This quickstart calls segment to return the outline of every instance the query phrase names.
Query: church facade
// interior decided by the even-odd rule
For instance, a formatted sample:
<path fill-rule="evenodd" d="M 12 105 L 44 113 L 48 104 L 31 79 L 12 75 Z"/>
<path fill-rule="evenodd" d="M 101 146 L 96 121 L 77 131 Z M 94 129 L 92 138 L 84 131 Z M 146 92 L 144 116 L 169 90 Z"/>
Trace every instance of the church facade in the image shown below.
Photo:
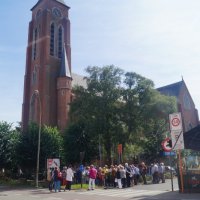
<path fill-rule="evenodd" d="M 71 66 L 71 56 L 70 33 L 69 7 L 65 3 L 63 0 L 38 0 L 35 6 L 31 9 L 32 13 L 32 18 L 29 24 L 28 41 L 26 57 L 26 67 L 24 79 L 24 92 L 22 110 L 22 126 L 23 130 L 26 130 L 30 122 L 34 122 L 53 126 L 57 126 L 60 130 L 64 130 L 69 122 L 68 113 L 72 95 L 71 94 L 72 83 Z"/>
<path fill-rule="evenodd" d="M 198 111 L 196 108 L 193 100 L 186 85 L 184 80 L 181 80 L 181 81 L 165 86 L 161 87 L 157 89 L 161 94 L 169 96 L 173 96 L 176 98 L 177 102 L 177 111 L 181 113 L 183 126 L 183 132 L 186 132 L 199 125 L 199 120 Z"/>

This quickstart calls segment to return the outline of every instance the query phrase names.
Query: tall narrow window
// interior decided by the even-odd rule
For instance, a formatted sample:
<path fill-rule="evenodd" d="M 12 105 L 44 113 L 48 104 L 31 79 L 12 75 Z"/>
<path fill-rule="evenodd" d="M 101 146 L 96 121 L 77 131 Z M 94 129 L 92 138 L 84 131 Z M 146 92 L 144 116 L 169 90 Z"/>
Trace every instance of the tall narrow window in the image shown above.
<path fill-rule="evenodd" d="M 62 56 L 62 48 L 63 40 L 62 35 L 63 35 L 62 31 L 62 27 L 60 27 L 58 33 L 58 57 L 61 58 Z"/>
<path fill-rule="evenodd" d="M 54 53 L 54 47 L 55 33 L 55 26 L 53 22 L 51 25 L 51 30 L 49 31 L 51 31 L 50 35 L 51 33 L 50 42 L 50 55 L 52 55 L 53 57 Z"/>
<path fill-rule="evenodd" d="M 34 32 L 34 42 L 33 55 L 33 59 L 35 60 L 37 55 L 37 51 L 36 53 L 37 49 L 37 40 L 38 34 L 37 27 Z"/>
<path fill-rule="evenodd" d="M 35 65 L 32 75 L 32 83 L 33 85 L 36 84 L 37 78 L 37 72 L 36 67 Z"/>

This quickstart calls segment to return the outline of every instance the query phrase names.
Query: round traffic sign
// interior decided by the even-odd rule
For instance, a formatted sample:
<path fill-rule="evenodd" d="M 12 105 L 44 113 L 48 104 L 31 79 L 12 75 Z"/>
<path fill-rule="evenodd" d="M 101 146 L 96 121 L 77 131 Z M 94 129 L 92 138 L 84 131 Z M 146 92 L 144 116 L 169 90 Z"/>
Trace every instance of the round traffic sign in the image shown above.
<path fill-rule="evenodd" d="M 178 118 L 173 118 L 172 121 L 172 125 L 175 126 L 179 126 L 180 122 L 180 119 Z"/>
<path fill-rule="evenodd" d="M 170 143 L 171 139 L 170 138 L 166 138 L 161 144 L 164 151 L 166 152 L 170 152 L 172 150 L 172 146 L 171 148 Z"/>

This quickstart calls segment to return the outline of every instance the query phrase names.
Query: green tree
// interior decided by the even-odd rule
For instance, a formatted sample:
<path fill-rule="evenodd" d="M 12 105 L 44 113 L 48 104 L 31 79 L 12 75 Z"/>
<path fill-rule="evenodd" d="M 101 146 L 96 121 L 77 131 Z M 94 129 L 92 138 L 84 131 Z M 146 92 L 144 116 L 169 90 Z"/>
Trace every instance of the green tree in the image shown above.
<path fill-rule="evenodd" d="M 111 65 L 112 66 L 98 67 L 87 67 L 86 72 L 90 75 L 86 77 L 87 83 L 87 88 L 78 87 L 74 88 L 74 92 L 76 97 L 71 106 L 71 111 L 72 119 L 78 120 L 84 122 L 88 134 L 92 136 L 97 139 L 100 135 L 102 144 L 104 147 L 108 160 L 111 161 L 111 147 L 113 143 L 117 140 L 116 136 L 119 131 L 122 130 L 121 123 L 117 123 L 119 120 L 119 103 L 121 96 L 121 78 L 124 72 L 120 69 Z"/>
<path fill-rule="evenodd" d="M 121 110 L 121 119 L 126 126 L 127 132 L 127 136 L 128 136 L 127 140 L 132 139 L 135 141 L 138 134 L 139 133 L 141 133 L 142 124 L 143 116 L 143 112 L 144 114 L 149 106 L 150 106 L 151 102 L 151 98 L 153 91 L 153 87 L 154 85 L 152 81 L 136 73 L 130 72 L 125 73 L 124 86 L 122 90 L 122 94 L 123 100 L 121 104 L 122 105 Z"/>
<path fill-rule="evenodd" d="M 170 114 L 177 111 L 177 108 L 176 99 L 173 97 L 161 95 L 158 91 L 155 90 L 152 92 L 150 104 L 142 114 L 143 117 L 142 124 L 144 132 L 145 140 L 142 142 L 144 146 L 145 157 L 152 161 L 154 159 L 158 158 L 159 156 L 159 152 L 162 150 L 161 145 L 162 140 L 165 138 L 169 131 L 169 114 Z"/>
<path fill-rule="evenodd" d="M 4 121 L 0 122 L 0 160 L 1 160 L 0 164 L 0 168 L 13 169 L 17 165 L 16 154 L 16 147 L 19 141 L 19 136 L 20 136 L 19 132 L 18 132 L 12 128 L 12 124 L 11 123 L 3 122 Z"/>
<path fill-rule="evenodd" d="M 18 145 L 17 152 L 19 164 L 24 171 L 25 169 L 28 176 L 35 172 L 36 166 L 37 155 L 38 141 L 38 137 L 39 129 L 37 124 L 31 123 L 29 126 L 28 130 L 22 135 L 21 136 L 20 142 Z M 49 126 L 43 126 L 41 132 L 40 154 L 40 173 L 47 169 L 45 169 L 46 163 L 46 159 L 49 158 L 61 158 L 61 161 L 64 161 L 63 139 L 60 133 L 57 128 L 47 127 Z"/>
<path fill-rule="evenodd" d="M 125 73 L 120 69 L 112 65 L 100 68 L 98 67 L 89 67 L 85 70 L 89 74 L 86 78 L 87 84 L 87 88 L 85 88 L 78 86 L 73 89 L 76 98 L 72 103 L 70 112 L 72 121 L 75 123 L 80 123 L 84 124 L 84 128 L 87 133 L 89 138 L 93 138 L 96 141 L 101 141 L 101 144 L 106 153 L 109 162 L 111 161 L 113 145 L 115 148 L 120 142 L 124 148 L 126 144 L 137 147 L 141 146 L 143 148 L 136 148 L 147 157 L 151 154 L 156 157 L 160 148 L 159 144 L 167 130 L 168 118 L 168 114 L 174 112 L 176 109 L 176 102 L 174 98 L 164 96 L 154 89 L 154 85 L 152 81 L 136 73 L 132 72 Z"/>
<path fill-rule="evenodd" d="M 127 72 L 125 76 L 124 82 L 125 86 L 122 93 L 123 94 L 122 111 L 122 120 L 126 126 L 129 144 L 139 145 L 143 149 L 140 153 L 144 155 L 144 157 L 149 159 L 156 158 L 160 151 L 160 144 L 164 136 L 168 130 L 168 115 L 176 110 L 176 102 L 175 98 L 162 95 L 156 90 L 154 89 L 154 85 L 152 81 L 138 74 L 131 72 Z"/>
<path fill-rule="evenodd" d="M 82 163 L 82 162 L 87 163 L 91 161 L 92 160 L 96 159 L 97 154 L 98 150 L 97 142 L 95 139 L 95 137 L 93 137 L 89 134 L 88 133 L 84 123 L 80 122 L 76 122 L 76 123 L 70 125 L 64 134 L 64 147 L 66 158 L 67 163 L 69 164 Z"/>

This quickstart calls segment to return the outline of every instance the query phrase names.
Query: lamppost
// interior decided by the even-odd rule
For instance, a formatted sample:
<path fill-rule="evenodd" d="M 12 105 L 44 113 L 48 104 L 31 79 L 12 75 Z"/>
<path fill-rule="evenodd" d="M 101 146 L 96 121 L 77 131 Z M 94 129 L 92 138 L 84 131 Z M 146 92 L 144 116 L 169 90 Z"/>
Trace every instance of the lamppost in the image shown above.
<path fill-rule="evenodd" d="M 42 115 L 41 106 L 41 102 L 40 95 L 38 90 L 35 90 L 34 93 L 36 96 L 37 98 L 38 96 L 39 106 L 39 126 L 38 141 L 37 155 L 37 159 L 36 172 L 36 187 L 38 187 L 38 183 L 39 169 L 39 165 L 40 149 L 40 145 L 41 129 L 41 119 Z"/>

